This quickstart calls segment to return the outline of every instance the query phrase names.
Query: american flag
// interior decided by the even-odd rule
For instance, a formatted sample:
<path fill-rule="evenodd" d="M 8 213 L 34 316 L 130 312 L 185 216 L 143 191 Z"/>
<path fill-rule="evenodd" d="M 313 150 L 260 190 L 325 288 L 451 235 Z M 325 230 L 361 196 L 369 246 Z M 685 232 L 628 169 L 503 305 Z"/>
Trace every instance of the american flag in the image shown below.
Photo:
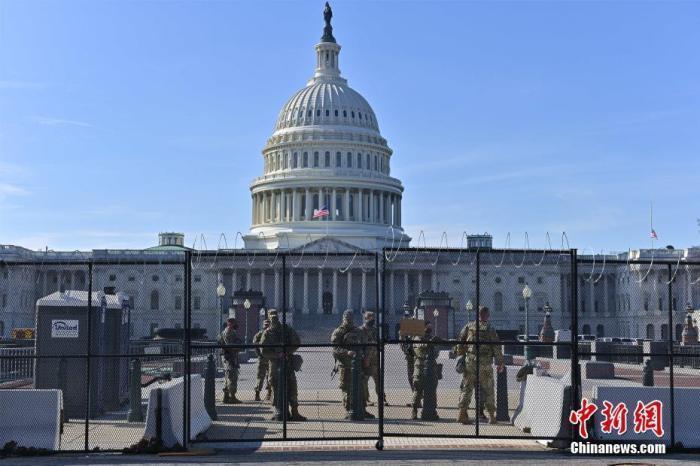
<path fill-rule="evenodd" d="M 650 238 L 659 240 L 657 234 L 654 229 L 651 229 L 650 236 Z"/>
<path fill-rule="evenodd" d="M 321 205 L 319 209 L 314 209 L 312 219 L 320 218 L 324 217 L 329 216 L 329 211 L 327 205 L 323 204 L 325 205 Z"/>

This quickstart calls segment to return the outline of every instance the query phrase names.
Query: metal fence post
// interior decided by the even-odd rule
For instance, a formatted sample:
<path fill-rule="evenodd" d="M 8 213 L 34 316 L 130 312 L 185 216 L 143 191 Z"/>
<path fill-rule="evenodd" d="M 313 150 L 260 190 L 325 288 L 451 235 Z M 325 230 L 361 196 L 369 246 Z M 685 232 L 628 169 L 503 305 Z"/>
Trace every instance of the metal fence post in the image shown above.
<path fill-rule="evenodd" d="M 386 278 L 385 274 L 386 270 L 386 256 L 385 249 L 382 249 L 382 266 L 381 270 L 382 276 L 381 310 L 378 314 L 380 324 L 378 330 L 377 346 L 379 371 L 378 372 L 379 395 L 378 400 L 378 409 L 379 423 L 378 440 L 375 447 L 379 450 L 383 450 L 384 440 L 384 403 L 385 399 L 384 380 L 384 365 L 385 357 L 384 350 L 386 314 L 385 310 L 386 302 L 385 292 L 386 290 L 385 284 Z M 378 268 L 378 259 L 375 254 L 375 263 Z"/>
<path fill-rule="evenodd" d="M 190 422 L 190 375 L 191 371 L 190 367 L 191 357 L 191 334 L 190 330 L 191 324 L 191 290 L 192 272 L 191 265 L 191 251 L 185 251 L 185 273 L 184 278 L 185 294 L 184 317 L 184 357 L 183 366 L 184 370 L 183 379 L 183 443 L 182 448 L 188 449 Z"/>
<path fill-rule="evenodd" d="M 92 345 L 91 341 L 92 335 L 92 304 L 93 282 L 93 262 L 91 259 L 88 263 L 88 293 L 87 316 L 87 332 L 86 371 L 86 397 L 85 420 L 85 435 L 84 448 L 87 453 L 89 450 L 89 422 L 91 407 L 91 392 L 92 388 L 91 371 L 91 365 Z"/>
<path fill-rule="evenodd" d="M 580 399 L 580 381 L 579 358 L 578 331 L 578 261 L 576 249 L 570 249 L 571 259 L 571 277 L 570 281 L 571 291 L 571 374 L 572 389 L 571 391 L 572 397 L 572 409 L 579 409 Z M 571 429 L 571 437 L 572 442 L 577 440 L 578 429 Z"/>
<path fill-rule="evenodd" d="M 675 409 L 674 370 L 674 360 L 673 356 L 674 346 L 673 306 L 673 283 L 676 277 L 672 277 L 672 267 L 670 262 L 667 266 L 668 278 L 668 335 L 668 351 L 669 373 L 669 385 L 670 395 L 669 393 L 671 426 L 670 427 L 670 447 L 675 448 Z"/>
<path fill-rule="evenodd" d="M 286 254 L 282 254 L 282 267 L 283 305 L 281 310 L 282 312 L 282 353 L 283 355 L 281 367 L 282 373 L 281 379 L 278 385 L 282 387 L 281 392 L 278 396 L 278 402 L 281 398 L 283 430 L 283 439 L 287 440 L 288 405 L 287 386 L 287 353 L 286 316 L 286 300 L 285 285 L 286 281 L 285 277 L 286 273 Z"/>
<path fill-rule="evenodd" d="M 475 395 L 475 435 L 479 438 L 480 431 L 479 406 L 481 401 L 480 368 L 480 324 L 478 314 L 479 316 L 480 298 L 480 252 L 477 248 L 476 255 L 476 304 L 475 308 L 476 336 L 475 347 L 476 345 L 476 387 L 474 391 Z M 467 400 L 468 403 L 471 400 Z"/>

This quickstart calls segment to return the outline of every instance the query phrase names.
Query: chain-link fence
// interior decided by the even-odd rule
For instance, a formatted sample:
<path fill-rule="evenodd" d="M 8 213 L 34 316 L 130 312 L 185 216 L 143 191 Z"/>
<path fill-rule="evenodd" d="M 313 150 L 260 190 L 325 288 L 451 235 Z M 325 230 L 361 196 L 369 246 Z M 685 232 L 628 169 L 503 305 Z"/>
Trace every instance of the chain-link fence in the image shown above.
<path fill-rule="evenodd" d="M 700 298 L 700 264 L 674 257 L 578 256 L 576 250 L 391 249 L 378 253 L 329 251 L 325 247 L 294 252 L 194 251 L 161 254 L 136 251 L 129 260 L 105 258 L 0 263 L 0 415 L 5 423 L 0 443 L 27 437 L 48 450 L 119 451 L 155 438 L 162 447 L 284 440 L 374 439 L 380 448 L 385 437 L 466 437 L 543 439 L 562 446 L 573 440 L 655 442 L 677 447 L 697 444 L 685 414 L 693 411 L 700 388 L 700 347 L 696 340 Z M 656 413 L 662 429 L 635 432 L 637 422 Z M 629 425 L 626 433 L 614 429 L 624 417 Z"/>

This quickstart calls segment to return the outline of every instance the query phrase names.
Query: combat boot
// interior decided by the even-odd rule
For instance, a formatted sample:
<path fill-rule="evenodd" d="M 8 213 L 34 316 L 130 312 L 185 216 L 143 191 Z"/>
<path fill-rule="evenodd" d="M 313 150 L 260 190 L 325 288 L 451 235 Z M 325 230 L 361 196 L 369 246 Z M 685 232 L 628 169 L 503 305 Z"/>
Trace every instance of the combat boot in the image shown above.
<path fill-rule="evenodd" d="M 418 416 L 417 411 L 418 413 L 418 409 L 415 405 L 412 407 L 412 411 L 411 418 L 413 420 L 417 420 Z"/>
<path fill-rule="evenodd" d="M 268 389 L 266 393 L 265 400 L 270 402 L 272 394 L 270 389 Z"/>
<path fill-rule="evenodd" d="M 466 408 L 459 408 L 459 413 L 457 418 L 457 422 L 466 425 L 470 424 L 470 419 L 469 421 L 468 413 Z"/>
<path fill-rule="evenodd" d="M 260 390 L 255 390 L 255 396 L 254 400 L 257 401 L 261 401 L 260 398 Z"/>
<path fill-rule="evenodd" d="M 308 419 L 307 418 L 301 415 L 298 410 L 298 406 L 294 406 L 291 411 L 291 415 L 289 418 L 290 421 L 305 421 Z"/>
<path fill-rule="evenodd" d="M 223 394 L 223 403 L 226 404 L 230 404 L 231 402 L 230 396 L 229 395 L 227 391 L 224 391 Z"/>
<path fill-rule="evenodd" d="M 489 413 L 489 424 L 497 424 L 497 420 L 495 415 L 493 413 Z"/>
<path fill-rule="evenodd" d="M 230 395 L 229 402 L 231 404 L 241 404 L 242 402 L 238 399 L 236 398 L 235 394 L 231 396 Z"/>
<path fill-rule="evenodd" d="M 375 416 L 367 411 L 365 409 L 364 413 L 364 417 L 368 419 L 375 419 Z"/>

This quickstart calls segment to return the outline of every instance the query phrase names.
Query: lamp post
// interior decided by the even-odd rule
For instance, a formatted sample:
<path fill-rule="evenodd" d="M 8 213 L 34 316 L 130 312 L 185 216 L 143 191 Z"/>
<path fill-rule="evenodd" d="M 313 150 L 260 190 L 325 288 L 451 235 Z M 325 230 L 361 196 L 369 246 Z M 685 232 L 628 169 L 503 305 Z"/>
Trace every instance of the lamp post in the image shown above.
<path fill-rule="evenodd" d="M 474 307 L 473 302 L 472 304 L 471 300 L 468 300 L 465 306 L 465 309 L 467 313 L 467 321 L 468 323 L 472 310 L 473 312 Z"/>
<path fill-rule="evenodd" d="M 528 343 L 529 341 L 529 301 L 532 296 L 532 291 L 530 287 L 526 284 L 522 291 L 522 294 L 525 301 L 525 342 Z M 526 364 L 529 365 L 531 364 L 531 359 L 532 359 L 529 346 L 526 345 L 524 349 L 524 355 L 526 360 Z"/>
<path fill-rule="evenodd" d="M 219 282 L 216 288 L 216 293 L 218 297 L 219 301 L 220 326 L 219 327 L 218 332 L 222 332 L 221 331 L 223 327 L 223 322 L 224 306 L 223 299 L 226 293 L 226 289 L 223 283 L 222 278 L 223 277 L 219 276 Z"/>
<path fill-rule="evenodd" d="M 440 314 L 439 310 L 438 309 L 434 309 L 433 313 L 434 319 L 434 327 L 435 331 L 433 335 L 436 336 L 437 336 L 438 326 L 438 318 Z"/>
<path fill-rule="evenodd" d="M 244 342 L 246 346 L 248 343 L 248 312 L 251 306 L 251 302 L 250 301 L 247 297 L 244 301 L 243 306 L 245 310 L 245 333 Z M 246 347 L 246 351 L 247 353 L 247 349 Z"/>

